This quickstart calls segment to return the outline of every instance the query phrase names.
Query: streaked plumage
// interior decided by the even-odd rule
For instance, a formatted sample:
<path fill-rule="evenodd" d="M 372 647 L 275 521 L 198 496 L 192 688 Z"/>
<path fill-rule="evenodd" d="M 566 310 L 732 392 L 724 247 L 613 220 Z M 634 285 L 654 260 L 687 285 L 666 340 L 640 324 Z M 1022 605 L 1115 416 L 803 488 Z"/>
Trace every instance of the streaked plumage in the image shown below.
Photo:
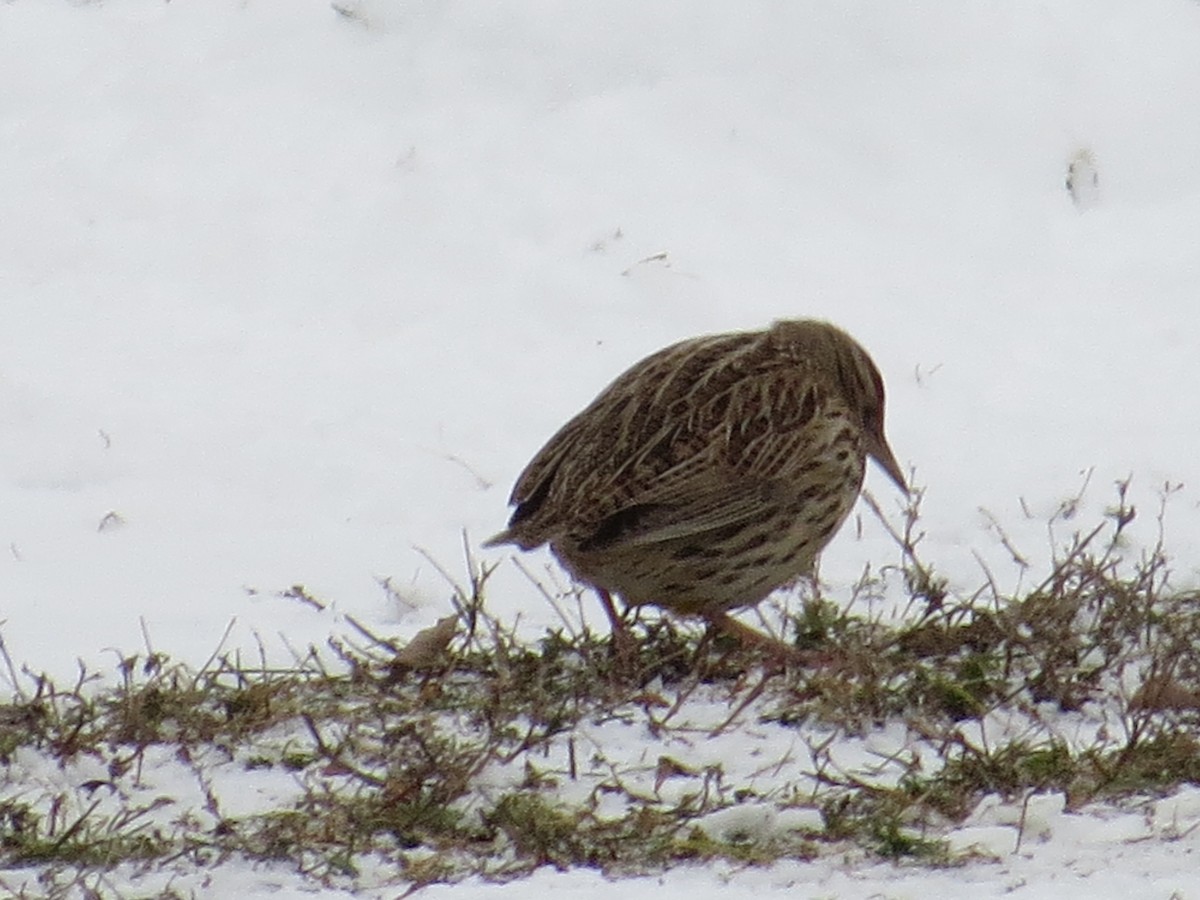
<path fill-rule="evenodd" d="M 676 612 L 720 620 L 727 611 L 759 603 L 773 590 L 811 571 L 817 556 L 845 520 L 861 489 L 867 455 L 875 459 L 903 491 L 905 480 L 884 436 L 884 389 L 881 376 L 864 349 L 842 331 L 822 321 L 778 321 L 767 330 L 700 337 L 669 346 L 632 366 L 547 442 L 519 477 L 510 500 L 516 507 L 508 527 L 487 544 L 511 543 L 527 550 L 546 543 L 575 578 L 605 592 L 619 593 L 627 605 L 653 604 Z"/>

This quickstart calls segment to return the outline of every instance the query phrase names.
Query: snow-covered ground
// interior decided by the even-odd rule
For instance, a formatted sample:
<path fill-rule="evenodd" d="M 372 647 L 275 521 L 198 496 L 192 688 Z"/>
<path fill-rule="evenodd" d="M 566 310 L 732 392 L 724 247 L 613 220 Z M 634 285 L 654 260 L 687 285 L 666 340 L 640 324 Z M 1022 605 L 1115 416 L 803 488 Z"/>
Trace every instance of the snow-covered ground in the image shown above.
<path fill-rule="evenodd" d="M 0 13 L 0 633 L 15 662 L 70 679 L 79 658 L 103 668 L 144 645 L 198 665 L 223 645 L 282 659 L 345 628 L 344 613 L 385 634 L 408 635 L 448 612 L 442 570 L 465 579 L 464 551 L 502 564 L 490 584 L 491 608 L 535 634 L 556 619 L 527 575 L 480 541 L 503 525 L 511 480 L 547 436 L 633 360 L 679 338 L 807 315 L 835 320 L 868 346 L 888 380 L 890 443 L 923 488 L 924 559 L 966 591 L 982 582 L 985 564 L 1006 588 L 1021 580 L 992 520 L 1035 566 L 1048 557 L 1047 520 L 1085 485 L 1079 521 L 1096 521 L 1126 476 L 1150 541 L 1161 491 L 1174 485 L 1164 523 L 1179 585 L 1200 573 L 1200 406 L 1194 395 L 1200 365 L 1200 4 L 1190 0 L 1082 0 L 943 3 L 607 1 L 602 4 L 404 0 L 314 0 L 8 0 Z M 951 872 L 797 865 L 756 872 L 680 870 L 661 879 L 663 895 L 929 896 L 970 887 L 980 896 L 1164 896 L 1188 886 L 1199 838 L 1168 842 L 1102 818 L 1059 814 L 1047 835 L 1012 857 Z M 832 597 L 898 552 L 867 514 L 830 546 L 820 573 Z M 531 887 L 579 898 L 605 897 L 613 887 L 590 873 L 540 874 L 527 884 L 430 889 L 429 897 L 524 896 Z M 1099 188 L 1065 189 L 1069 165 L 1093 159 Z M 297 583 L 328 605 L 325 611 L 280 595 Z M 867 484 L 891 511 L 895 492 L 875 470 Z M 544 556 L 524 560 L 539 579 L 563 578 Z M 238 883 L 212 896 L 252 896 L 245 872 Z"/>

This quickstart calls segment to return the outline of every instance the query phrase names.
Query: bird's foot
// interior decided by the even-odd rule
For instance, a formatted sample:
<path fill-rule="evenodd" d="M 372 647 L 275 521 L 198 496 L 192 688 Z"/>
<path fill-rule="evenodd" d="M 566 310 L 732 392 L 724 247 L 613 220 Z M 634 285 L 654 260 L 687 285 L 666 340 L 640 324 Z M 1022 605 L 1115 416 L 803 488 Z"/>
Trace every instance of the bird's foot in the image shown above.
<path fill-rule="evenodd" d="M 719 612 L 705 616 L 711 627 L 737 640 L 745 648 L 754 650 L 762 654 L 769 665 L 785 669 L 789 667 L 821 667 L 829 664 L 831 660 L 828 654 L 802 650 L 777 638 L 757 630 L 723 612 Z"/>

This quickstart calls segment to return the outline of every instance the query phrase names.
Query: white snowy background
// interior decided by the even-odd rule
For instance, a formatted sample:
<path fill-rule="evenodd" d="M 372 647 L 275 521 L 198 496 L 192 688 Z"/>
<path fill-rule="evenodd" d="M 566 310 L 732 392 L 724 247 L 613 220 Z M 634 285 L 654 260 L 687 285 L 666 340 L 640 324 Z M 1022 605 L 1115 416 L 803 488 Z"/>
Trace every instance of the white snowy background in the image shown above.
<path fill-rule="evenodd" d="M 870 349 L 888 381 L 890 443 L 925 492 L 923 557 L 963 591 L 980 585 L 987 565 L 1006 589 L 1022 581 L 990 520 L 1038 567 L 1049 555 L 1048 519 L 1086 484 L 1078 520 L 1095 523 L 1129 475 L 1144 540 L 1154 540 L 1160 492 L 1174 485 L 1164 522 L 1178 586 L 1194 583 L 1200 552 L 1200 4 L 1191 0 L 815 2 L 340 0 L 341 14 L 325 0 L 7 0 L 0 10 L 0 633 L 15 663 L 70 679 L 80 659 L 102 670 L 146 646 L 198 665 L 220 646 L 280 660 L 345 628 L 344 614 L 401 639 L 448 612 L 446 572 L 465 579 L 463 534 L 477 559 L 503 562 L 488 588 L 492 610 L 536 635 L 557 618 L 506 554 L 477 547 L 504 524 L 511 480 L 547 437 L 625 367 L 661 345 L 703 332 L 760 327 L 777 317 L 821 317 L 842 325 Z M 1193 888 L 1198 839 L 1130 843 L 1097 819 L 1059 814 L 1042 851 L 954 873 L 799 864 L 746 873 L 683 869 L 664 876 L 662 896 L 739 896 L 773 891 L 839 897 L 949 895 L 969 883 L 976 896 L 1163 896 Z M 866 514 L 831 545 L 820 572 L 832 598 L 844 597 L 865 564 L 893 563 L 897 551 Z M 431 898 L 527 896 L 532 889 L 591 900 L 614 890 L 594 873 L 541 873 L 526 884 L 429 889 Z M 216 896 L 290 896 L 287 877 L 230 871 Z M 1081 153 L 1093 158 L 1100 185 L 1074 202 L 1063 181 Z M 323 611 L 277 595 L 298 583 L 329 606 Z M 893 511 L 895 490 L 874 470 L 867 485 Z M 544 555 L 523 562 L 542 579 L 562 578 Z"/>

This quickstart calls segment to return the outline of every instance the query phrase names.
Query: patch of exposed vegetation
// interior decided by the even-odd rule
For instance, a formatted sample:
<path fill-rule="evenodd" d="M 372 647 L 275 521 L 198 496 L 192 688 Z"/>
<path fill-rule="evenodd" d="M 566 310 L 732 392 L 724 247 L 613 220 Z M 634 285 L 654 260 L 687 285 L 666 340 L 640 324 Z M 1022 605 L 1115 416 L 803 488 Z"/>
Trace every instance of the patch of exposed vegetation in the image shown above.
<path fill-rule="evenodd" d="M 1005 596 L 992 584 L 970 596 L 957 596 L 918 553 L 917 505 L 892 530 L 904 562 L 886 575 L 903 579 L 909 614 L 890 619 L 811 593 L 784 620 L 786 639 L 826 664 L 785 670 L 699 628 L 652 615 L 633 624 L 637 647 L 620 651 L 563 612 L 563 625 L 530 647 L 489 614 L 484 596 L 490 570 L 472 565 L 469 583 L 453 593 L 454 614 L 401 647 L 363 629 L 278 671 L 219 655 L 197 672 L 150 651 L 124 659 L 115 685 L 84 673 L 70 686 L 8 666 L 17 693 L 1 708 L 0 885 L 16 896 L 75 896 L 88 877 L 117 865 L 203 867 L 236 858 L 287 865 L 323 884 L 419 886 L 477 875 L 507 880 L 544 865 L 630 873 L 717 859 L 736 867 L 847 852 L 935 865 L 956 863 L 942 837 L 990 795 L 1018 802 L 1038 793 L 1060 792 L 1072 806 L 1200 783 L 1200 593 L 1171 590 L 1162 545 L 1129 559 L 1125 531 L 1135 517 L 1122 485 L 1105 521 L 1066 540 L 1043 581 L 1018 596 Z M 895 750 L 867 765 L 845 761 L 844 751 L 891 730 Z M 731 759 L 720 750 L 730 740 L 755 740 L 763 752 L 757 760 Z M 274 789 L 249 805 L 238 794 L 250 776 L 271 776 Z M 857 592 L 869 596 L 884 575 L 864 576 Z M 718 817 L 740 810 L 750 818 L 730 825 Z M 288 595 L 317 602 L 295 587 Z"/>

